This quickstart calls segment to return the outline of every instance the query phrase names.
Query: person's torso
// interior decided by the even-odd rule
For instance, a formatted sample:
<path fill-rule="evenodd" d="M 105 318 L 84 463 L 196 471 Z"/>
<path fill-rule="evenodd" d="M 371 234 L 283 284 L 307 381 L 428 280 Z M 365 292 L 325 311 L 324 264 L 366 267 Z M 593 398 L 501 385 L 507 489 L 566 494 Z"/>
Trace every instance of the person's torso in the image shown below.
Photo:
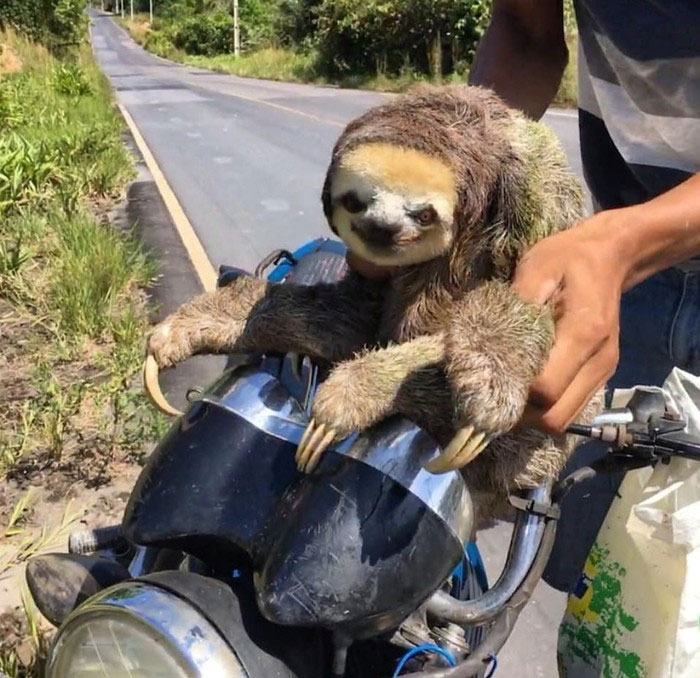
<path fill-rule="evenodd" d="M 579 28 L 579 121 L 584 172 L 597 207 L 610 208 L 643 202 L 673 187 L 700 169 L 700 0 L 574 0 Z"/>

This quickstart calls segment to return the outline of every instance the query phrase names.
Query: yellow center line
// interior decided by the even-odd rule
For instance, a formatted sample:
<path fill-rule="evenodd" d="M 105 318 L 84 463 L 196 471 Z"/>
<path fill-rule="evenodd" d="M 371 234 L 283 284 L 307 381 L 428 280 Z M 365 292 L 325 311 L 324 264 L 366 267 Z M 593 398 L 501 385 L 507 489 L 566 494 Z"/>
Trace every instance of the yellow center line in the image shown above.
<path fill-rule="evenodd" d="M 217 91 L 217 93 L 252 102 L 304 117 L 324 124 L 327 124 L 341 128 L 345 127 L 347 124 L 330 118 L 325 118 L 290 107 L 261 99 L 236 93 Z M 197 85 L 205 89 L 211 89 L 205 85 Z"/>

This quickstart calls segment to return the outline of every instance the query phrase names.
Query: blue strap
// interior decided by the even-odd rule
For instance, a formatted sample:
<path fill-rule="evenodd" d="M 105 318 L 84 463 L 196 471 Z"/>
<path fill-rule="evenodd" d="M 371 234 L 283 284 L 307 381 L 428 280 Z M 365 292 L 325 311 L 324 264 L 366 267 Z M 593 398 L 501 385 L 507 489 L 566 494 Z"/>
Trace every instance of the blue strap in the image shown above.
<path fill-rule="evenodd" d="M 444 657 L 451 667 L 456 666 L 456 661 L 452 654 L 443 648 L 433 644 L 423 644 L 410 650 L 401 658 L 393 675 L 393 678 L 398 678 L 398 677 L 408 661 L 416 655 L 423 652 L 434 652 L 439 654 Z"/>
<path fill-rule="evenodd" d="M 466 549 L 467 557 L 475 569 L 478 581 L 482 591 L 486 591 L 489 589 L 488 580 L 484 564 L 479 550 L 475 542 L 468 542 Z"/>
<path fill-rule="evenodd" d="M 489 672 L 485 677 L 486 678 L 491 678 L 494 674 L 498 666 L 498 663 L 497 656 L 491 653 L 490 657 L 492 664 L 491 668 Z"/>

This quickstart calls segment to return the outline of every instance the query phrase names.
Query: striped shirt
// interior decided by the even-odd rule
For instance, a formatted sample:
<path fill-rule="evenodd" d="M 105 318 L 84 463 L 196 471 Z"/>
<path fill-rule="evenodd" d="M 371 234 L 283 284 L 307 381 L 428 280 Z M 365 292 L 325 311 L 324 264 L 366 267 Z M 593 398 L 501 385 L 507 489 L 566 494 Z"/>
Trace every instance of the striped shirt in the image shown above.
<path fill-rule="evenodd" d="M 700 170 L 700 0 L 574 0 L 579 32 L 579 123 L 584 174 L 597 209 L 606 209 L 640 203 L 668 190 Z"/>

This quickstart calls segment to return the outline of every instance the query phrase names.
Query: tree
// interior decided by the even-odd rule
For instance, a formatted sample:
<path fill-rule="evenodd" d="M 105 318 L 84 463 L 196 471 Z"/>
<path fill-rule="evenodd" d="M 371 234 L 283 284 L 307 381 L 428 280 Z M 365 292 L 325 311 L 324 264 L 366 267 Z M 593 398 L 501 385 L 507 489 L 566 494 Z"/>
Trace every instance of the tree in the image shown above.
<path fill-rule="evenodd" d="M 420 71 L 438 76 L 452 69 L 458 60 L 470 56 L 488 18 L 488 2 L 484 0 L 323 0 L 316 9 L 318 44 L 326 70 L 331 74 L 360 71 L 367 72 L 377 71 L 395 72 L 408 65 Z"/>
<path fill-rule="evenodd" d="M 55 46 L 78 42 L 83 37 L 86 23 L 85 8 L 88 0 L 1 0 L 0 5 L 0 28 L 11 26 L 34 39 L 45 41 L 49 46 Z"/>

